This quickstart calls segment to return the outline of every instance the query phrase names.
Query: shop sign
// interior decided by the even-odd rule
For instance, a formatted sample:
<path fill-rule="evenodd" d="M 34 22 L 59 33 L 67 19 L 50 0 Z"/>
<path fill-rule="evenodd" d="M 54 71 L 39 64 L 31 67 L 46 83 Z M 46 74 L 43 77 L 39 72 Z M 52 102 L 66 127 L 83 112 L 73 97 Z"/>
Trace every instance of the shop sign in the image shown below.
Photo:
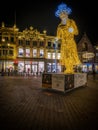
<path fill-rule="evenodd" d="M 87 53 L 83 53 L 82 57 L 85 58 L 92 58 L 96 55 L 93 53 L 85 52 Z"/>
<path fill-rule="evenodd" d="M 16 65 L 18 64 L 18 60 L 16 58 L 14 61 L 15 66 Z"/>

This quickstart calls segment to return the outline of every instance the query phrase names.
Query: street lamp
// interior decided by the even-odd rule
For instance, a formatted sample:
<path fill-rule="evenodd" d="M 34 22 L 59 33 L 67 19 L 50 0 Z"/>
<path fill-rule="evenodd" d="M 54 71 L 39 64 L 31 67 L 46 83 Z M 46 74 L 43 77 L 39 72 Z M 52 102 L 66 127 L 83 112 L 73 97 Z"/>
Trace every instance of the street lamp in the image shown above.
<path fill-rule="evenodd" d="M 55 55 L 55 72 L 57 72 L 57 52 L 58 44 L 58 40 L 57 36 L 54 40 L 55 46 L 54 45 Z"/>

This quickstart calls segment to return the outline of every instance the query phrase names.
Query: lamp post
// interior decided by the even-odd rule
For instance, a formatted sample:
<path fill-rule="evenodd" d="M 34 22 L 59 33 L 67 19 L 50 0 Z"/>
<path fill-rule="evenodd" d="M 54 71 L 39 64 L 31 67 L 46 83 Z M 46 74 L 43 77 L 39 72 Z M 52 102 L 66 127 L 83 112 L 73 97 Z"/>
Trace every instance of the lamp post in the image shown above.
<path fill-rule="evenodd" d="M 57 54 L 58 42 L 58 38 L 56 37 L 54 41 L 55 45 L 54 49 L 55 51 L 55 72 L 57 72 Z"/>
<path fill-rule="evenodd" d="M 9 49 L 10 43 L 7 43 L 7 51 L 6 58 L 7 62 L 6 60 L 7 64 L 8 67 L 9 64 L 9 58 L 8 60 L 9 54 Z"/>

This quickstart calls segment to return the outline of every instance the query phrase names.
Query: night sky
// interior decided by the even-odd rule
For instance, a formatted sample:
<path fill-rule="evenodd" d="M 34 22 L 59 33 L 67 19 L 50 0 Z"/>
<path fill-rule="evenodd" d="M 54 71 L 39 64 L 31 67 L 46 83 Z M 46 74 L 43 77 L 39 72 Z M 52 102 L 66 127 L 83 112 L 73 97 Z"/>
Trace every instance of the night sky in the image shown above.
<path fill-rule="evenodd" d="M 32 25 L 34 29 L 38 29 L 38 31 L 42 32 L 43 30 L 47 30 L 47 34 L 50 35 L 56 35 L 56 31 L 57 27 L 60 22 L 60 19 L 55 16 L 55 10 L 56 10 L 58 5 L 63 2 L 64 3 L 66 3 L 72 9 L 72 13 L 68 17 L 74 19 L 78 27 L 79 33 L 79 34 L 76 39 L 78 40 L 82 39 L 81 38 L 85 31 L 87 35 L 92 43 L 93 44 L 95 44 L 98 40 L 98 31 L 97 33 L 98 27 L 98 20 L 97 16 L 98 16 L 97 12 L 98 7 L 97 6 L 97 2 L 93 1 L 89 1 L 89 3 L 88 4 L 86 0 L 62 0 L 64 1 L 58 0 L 39 0 L 33 1 L 35 0 L 29 1 L 31 0 L 23 1 L 19 1 L 17 0 L 15 3 L 15 0 L 13 2 L 7 1 L 2 1 L 2 3 L 0 6 L 0 25 L 3 21 L 5 24 L 5 26 L 13 26 L 16 20 L 16 24 L 17 26 L 20 30 L 21 31 L 26 28 L 28 28 Z"/>

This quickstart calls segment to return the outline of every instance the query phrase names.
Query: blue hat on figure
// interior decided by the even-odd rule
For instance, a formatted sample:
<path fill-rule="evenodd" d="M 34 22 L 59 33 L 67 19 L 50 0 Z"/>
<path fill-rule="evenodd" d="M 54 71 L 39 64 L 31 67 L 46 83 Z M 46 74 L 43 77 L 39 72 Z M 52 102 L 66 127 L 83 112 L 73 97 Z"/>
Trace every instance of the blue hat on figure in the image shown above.
<path fill-rule="evenodd" d="M 58 7 L 55 13 L 55 16 L 58 17 L 59 17 L 62 12 L 69 14 L 67 15 L 71 14 L 72 11 L 71 8 L 67 7 L 67 5 L 63 3 L 62 2 L 59 6 L 58 4 Z"/>

